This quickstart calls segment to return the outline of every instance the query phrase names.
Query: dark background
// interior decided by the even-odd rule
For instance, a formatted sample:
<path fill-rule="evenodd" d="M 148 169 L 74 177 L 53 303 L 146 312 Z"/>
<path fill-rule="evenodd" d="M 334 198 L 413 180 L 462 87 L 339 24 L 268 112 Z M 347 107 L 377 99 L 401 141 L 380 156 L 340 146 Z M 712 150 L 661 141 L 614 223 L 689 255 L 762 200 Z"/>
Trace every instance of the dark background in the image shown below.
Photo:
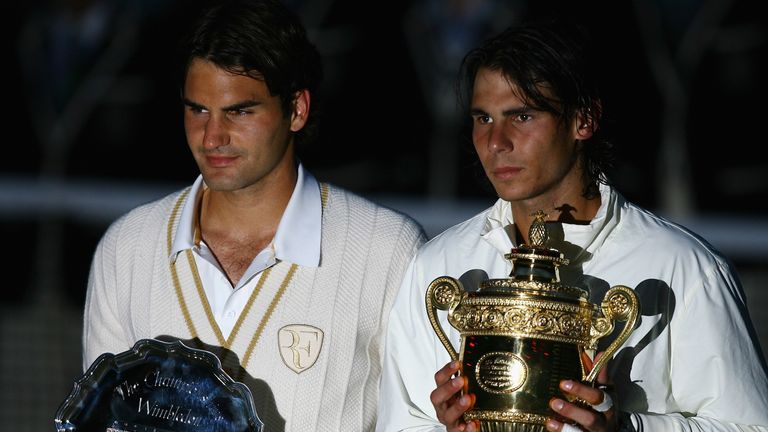
<path fill-rule="evenodd" d="M 432 235 L 493 203 L 495 197 L 478 168 L 465 128 L 466 119 L 457 112 L 452 85 L 461 56 L 480 40 L 514 22 L 556 15 L 587 25 L 600 48 L 608 117 L 603 125 L 612 131 L 618 162 L 609 175 L 627 198 L 698 231 L 735 262 L 743 277 L 751 313 L 761 335 L 768 334 L 766 281 L 768 252 L 768 166 L 764 154 L 768 30 L 760 2 L 741 0 L 534 1 L 430 0 L 417 1 L 295 0 L 289 2 L 301 15 L 325 61 L 325 83 L 315 101 L 322 117 L 319 142 L 300 150 L 303 162 L 320 180 L 332 182 L 415 216 Z M 0 160 L 0 238 L 4 240 L 5 287 L 0 293 L 2 364 L 0 390 L 0 424 L 17 424 L 16 430 L 44 431 L 80 370 L 79 331 L 88 268 L 94 247 L 109 222 L 131 207 L 191 183 L 198 173 L 184 139 L 175 50 L 182 30 L 203 0 L 61 0 L 28 2 L 2 6 L 4 148 Z"/>

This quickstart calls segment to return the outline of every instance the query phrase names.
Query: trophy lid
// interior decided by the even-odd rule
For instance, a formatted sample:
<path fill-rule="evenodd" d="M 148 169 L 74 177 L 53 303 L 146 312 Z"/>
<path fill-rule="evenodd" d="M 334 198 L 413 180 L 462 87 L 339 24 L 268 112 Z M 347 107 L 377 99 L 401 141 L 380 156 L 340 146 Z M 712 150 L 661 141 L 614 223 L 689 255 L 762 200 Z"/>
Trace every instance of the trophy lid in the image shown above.
<path fill-rule="evenodd" d="M 528 236 L 530 244 L 523 243 L 518 247 L 511 250 L 512 251 L 504 256 L 512 262 L 512 270 L 509 276 L 516 280 L 556 283 L 560 281 L 558 269 L 560 265 L 567 265 L 569 261 L 556 249 L 548 248 L 549 237 L 546 225 L 547 214 L 540 210 L 532 215 L 534 219 L 530 227 Z"/>
<path fill-rule="evenodd" d="M 504 256 L 512 262 L 512 270 L 508 278 L 488 279 L 480 283 L 478 294 L 485 295 L 543 296 L 580 301 L 588 298 L 588 293 L 581 288 L 564 285 L 560 283 L 559 266 L 570 263 L 559 250 L 547 247 L 549 238 L 545 222 L 547 215 L 540 210 L 533 214 L 534 220 L 529 230 L 529 244 L 523 243 Z"/>

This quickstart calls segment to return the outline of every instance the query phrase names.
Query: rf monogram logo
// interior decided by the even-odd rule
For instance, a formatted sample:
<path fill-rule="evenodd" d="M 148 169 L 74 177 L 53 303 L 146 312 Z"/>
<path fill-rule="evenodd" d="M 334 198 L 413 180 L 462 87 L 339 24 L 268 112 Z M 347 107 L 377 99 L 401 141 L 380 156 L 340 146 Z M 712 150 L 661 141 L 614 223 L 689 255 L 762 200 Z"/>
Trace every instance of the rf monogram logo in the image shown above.
<path fill-rule="evenodd" d="M 289 368 L 298 374 L 306 370 L 314 365 L 319 355 L 322 346 L 323 336 L 322 330 L 308 325 L 295 324 L 282 327 L 278 333 L 278 341 L 280 353 L 283 361 Z"/>

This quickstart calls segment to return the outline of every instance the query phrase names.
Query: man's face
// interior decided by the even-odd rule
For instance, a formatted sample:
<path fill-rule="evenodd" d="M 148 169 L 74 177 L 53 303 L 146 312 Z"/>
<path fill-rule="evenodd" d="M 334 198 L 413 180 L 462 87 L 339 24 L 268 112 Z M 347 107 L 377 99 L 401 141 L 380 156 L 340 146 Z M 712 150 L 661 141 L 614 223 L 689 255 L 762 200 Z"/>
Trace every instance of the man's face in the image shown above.
<path fill-rule="evenodd" d="M 509 82 L 500 71 L 481 68 L 477 73 L 471 104 L 474 146 L 487 176 L 493 185 L 498 196 L 507 201 L 536 203 L 540 207 L 562 200 L 574 191 L 582 191 L 582 180 L 578 154 L 580 146 L 577 140 L 589 138 L 584 131 L 578 128 L 578 118 L 568 125 L 563 125 L 559 118 L 549 112 L 539 111 L 526 105 L 518 95 L 517 87 Z"/>
<path fill-rule="evenodd" d="M 243 75 L 233 74 L 206 60 L 197 58 L 193 60 L 187 72 L 184 88 L 184 121 L 187 141 L 207 185 L 213 190 L 232 191 L 248 188 L 268 187 L 271 180 L 294 169 L 294 151 L 291 131 L 300 130 L 304 123 L 294 110 L 287 119 L 283 114 L 279 97 L 271 96 L 265 82 Z"/>

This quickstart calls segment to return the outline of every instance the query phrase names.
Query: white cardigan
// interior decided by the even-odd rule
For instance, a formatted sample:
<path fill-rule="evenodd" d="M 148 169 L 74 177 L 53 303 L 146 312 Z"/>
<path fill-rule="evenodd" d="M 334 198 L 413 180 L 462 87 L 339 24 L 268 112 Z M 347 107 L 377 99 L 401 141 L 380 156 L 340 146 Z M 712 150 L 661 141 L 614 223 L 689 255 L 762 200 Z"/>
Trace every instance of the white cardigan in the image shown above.
<path fill-rule="evenodd" d="M 375 424 L 384 333 L 388 313 L 408 262 L 424 239 L 421 229 L 412 219 L 329 185 L 322 217 L 321 264 L 315 268 L 280 262 L 268 270 L 261 287 L 253 292 L 262 299 L 247 307 L 227 340 L 223 338 L 212 316 L 204 294 L 196 282 L 194 269 L 185 253 L 179 254 L 174 266 L 169 263 L 169 247 L 186 194 L 181 191 L 133 210 L 112 224 L 98 245 L 91 268 L 84 314 L 84 366 L 88 367 L 102 352 L 118 353 L 129 349 L 137 340 L 145 338 L 180 339 L 193 347 L 207 349 L 218 355 L 225 370 L 235 379 L 247 384 L 253 394 L 257 412 L 267 431 L 370 431 Z M 299 340 L 302 332 L 311 339 Z"/>

